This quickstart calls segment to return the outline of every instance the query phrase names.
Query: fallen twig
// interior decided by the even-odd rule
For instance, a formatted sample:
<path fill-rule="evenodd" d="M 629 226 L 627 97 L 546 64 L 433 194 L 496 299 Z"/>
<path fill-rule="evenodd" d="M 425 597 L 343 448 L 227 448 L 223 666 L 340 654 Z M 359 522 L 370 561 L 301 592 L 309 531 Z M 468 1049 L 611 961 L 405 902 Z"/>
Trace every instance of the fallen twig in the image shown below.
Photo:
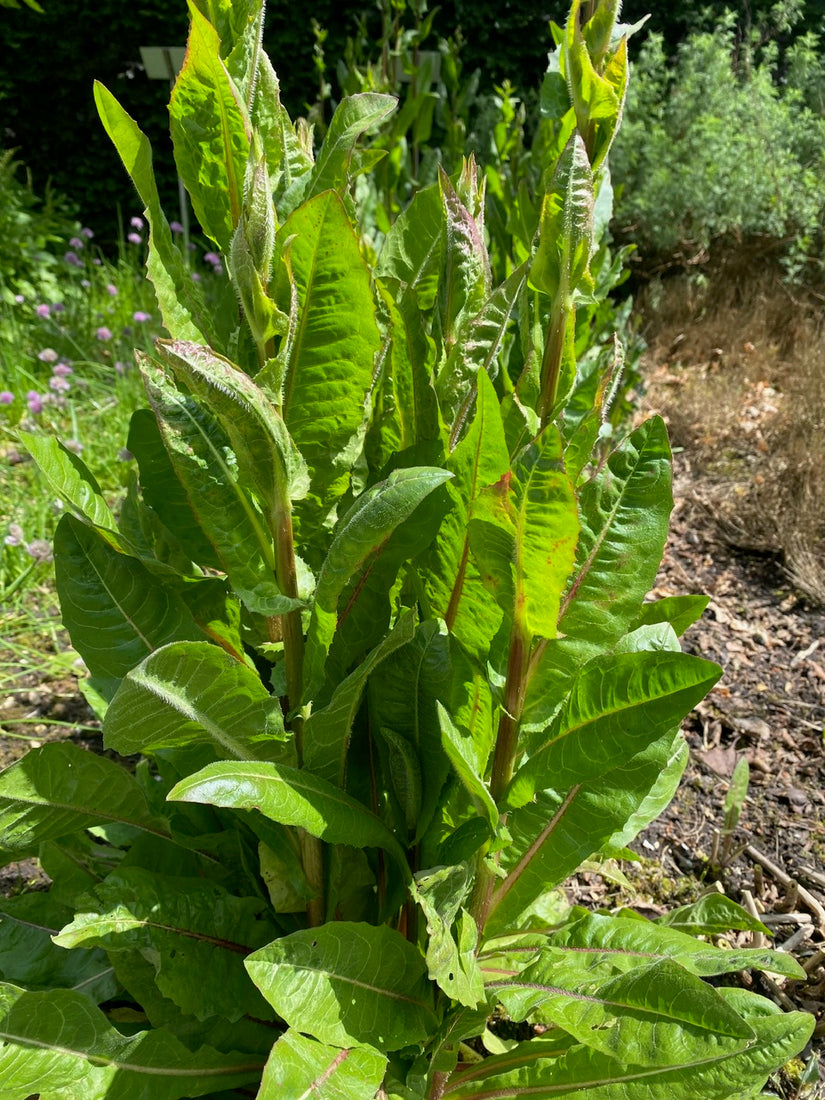
<path fill-rule="evenodd" d="M 805 904 L 817 918 L 820 930 L 825 930 L 825 909 L 819 901 L 804 887 L 798 884 L 795 879 L 776 864 L 767 856 L 749 843 L 744 848 L 744 852 L 755 862 L 760 864 L 781 884 L 791 889 L 795 887 L 799 901 Z"/>

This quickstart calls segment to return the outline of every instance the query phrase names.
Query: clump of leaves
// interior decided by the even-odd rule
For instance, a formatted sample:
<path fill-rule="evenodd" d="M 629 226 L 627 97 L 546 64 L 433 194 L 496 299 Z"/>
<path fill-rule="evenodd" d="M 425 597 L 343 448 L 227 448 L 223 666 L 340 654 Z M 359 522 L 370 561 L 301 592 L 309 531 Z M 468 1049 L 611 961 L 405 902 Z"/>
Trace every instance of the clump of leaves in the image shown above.
<path fill-rule="evenodd" d="M 484 190 L 472 161 L 417 194 L 373 257 L 362 250 L 351 181 L 377 160 L 358 140 L 392 112 L 393 100 L 372 92 L 342 101 L 318 153 L 280 107 L 277 79 L 260 47 L 261 3 L 194 6 L 187 56 L 170 104 L 177 165 L 204 230 L 225 254 L 236 298 L 209 312 L 182 266 L 157 200 L 147 139 L 103 87 L 96 90 L 99 111 L 143 198 L 152 230 L 149 265 L 170 337 L 139 358 L 150 409 L 135 413 L 127 443 L 141 471 L 116 518 L 83 463 L 54 440 L 27 438 L 39 465 L 70 505 L 54 540 L 63 619 L 91 672 L 109 750 L 142 756 L 134 772 L 65 743 L 36 749 L 0 777 L 0 835 L 6 860 L 36 852 L 54 884 L 50 893 L 3 903 L 16 948 L 3 954 L 1 1098 L 68 1095 L 169 1099 L 255 1089 L 260 1100 L 301 1096 L 471 1099 L 485 1096 L 720 1097 L 755 1094 L 772 1069 L 805 1046 L 813 1021 L 737 989 L 715 988 L 701 979 L 751 966 L 799 976 L 795 961 L 771 950 L 722 950 L 693 937 L 752 920 L 724 899 L 652 924 L 628 913 L 558 912 L 553 892 L 586 858 L 619 851 L 670 799 L 686 759 L 678 722 L 720 676 L 717 666 L 681 652 L 677 636 L 705 606 L 700 596 L 643 604 L 662 553 L 671 505 L 669 449 L 663 423 L 653 418 L 615 446 L 600 441 L 612 380 L 577 370 L 575 315 L 592 291 L 593 210 L 626 90 L 626 39 L 611 2 L 575 4 L 557 36 L 557 100 L 568 95 L 548 159 L 533 250 L 496 286 L 484 235 Z M 482 1060 L 468 1044 L 502 1008 L 512 1020 L 545 1025 L 541 1033 Z"/>

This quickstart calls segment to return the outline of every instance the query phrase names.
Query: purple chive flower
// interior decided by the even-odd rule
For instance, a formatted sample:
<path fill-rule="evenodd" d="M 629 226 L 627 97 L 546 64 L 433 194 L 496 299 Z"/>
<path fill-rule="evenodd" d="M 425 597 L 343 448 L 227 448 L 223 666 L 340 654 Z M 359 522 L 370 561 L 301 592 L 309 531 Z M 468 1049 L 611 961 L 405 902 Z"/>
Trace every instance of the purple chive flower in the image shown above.
<path fill-rule="evenodd" d="M 65 311 L 65 306 L 62 302 L 58 302 L 52 304 L 51 308 L 53 313 L 61 313 Z"/>
<path fill-rule="evenodd" d="M 49 542 L 43 539 L 36 539 L 26 545 L 26 550 L 30 557 L 39 562 L 49 562 L 53 560 L 52 548 Z"/>
<path fill-rule="evenodd" d="M 41 350 L 37 355 L 38 360 L 49 363 L 55 363 L 58 359 L 58 353 L 52 348 L 48 347 Z"/>
<path fill-rule="evenodd" d="M 40 394 L 35 391 L 28 391 L 27 396 L 27 405 L 29 410 L 32 415 L 38 415 L 42 412 L 43 404 L 43 400 Z"/>
<path fill-rule="evenodd" d="M 75 236 L 70 239 L 69 243 L 72 249 L 79 250 L 83 249 L 85 246 L 84 240 L 79 237 Z"/>
<path fill-rule="evenodd" d="M 133 320 L 138 323 L 148 322 L 152 320 L 151 314 L 144 311 L 138 310 L 133 313 Z"/>
<path fill-rule="evenodd" d="M 4 391 L 0 391 L 0 405 L 9 405 L 13 403 L 14 399 L 14 394 L 6 390 L 2 390 Z"/>
<path fill-rule="evenodd" d="M 87 227 L 83 227 L 80 231 L 81 236 L 85 237 L 87 239 L 93 239 L 94 235 L 93 231 Z"/>
<path fill-rule="evenodd" d="M 125 337 L 130 337 L 132 334 L 132 330 L 131 326 L 124 326 L 121 334 Z"/>
<path fill-rule="evenodd" d="M 144 227 L 144 222 L 142 218 L 138 216 L 133 216 L 130 220 L 130 225 L 134 228 L 141 231 Z"/>
<path fill-rule="evenodd" d="M 221 262 L 220 256 L 216 253 L 211 251 L 205 253 L 203 257 L 204 262 L 209 263 L 213 265 L 219 265 Z"/>
<path fill-rule="evenodd" d="M 88 279 L 85 279 L 81 280 L 81 285 L 84 289 L 88 289 L 91 287 L 91 283 Z"/>
<path fill-rule="evenodd" d="M 53 368 L 52 374 L 58 377 L 65 377 L 73 373 L 72 367 L 64 361 L 59 361 Z"/>
<path fill-rule="evenodd" d="M 142 237 L 137 232 L 133 232 L 127 235 L 127 240 L 131 243 L 137 245 L 142 244 Z"/>
<path fill-rule="evenodd" d="M 18 294 L 14 296 L 14 300 L 16 304 L 21 304 L 25 302 L 25 298 L 22 294 Z"/>
<path fill-rule="evenodd" d="M 112 333 L 110 329 L 104 326 L 100 326 L 96 331 L 96 338 L 100 341 L 104 342 L 109 341 L 112 337 Z"/>
<path fill-rule="evenodd" d="M 82 262 L 74 251 L 67 251 L 64 256 L 65 262 L 73 266 L 82 267 Z"/>
<path fill-rule="evenodd" d="M 118 289 L 116 285 L 109 283 L 106 287 L 106 292 L 111 296 L 116 296 L 118 293 Z"/>
<path fill-rule="evenodd" d="M 124 374 L 127 369 L 127 365 L 120 361 L 115 361 L 114 365 L 116 373 L 120 375 Z"/>
<path fill-rule="evenodd" d="M 101 266 L 102 264 L 102 260 L 98 257 L 92 258 L 92 262 L 94 266 Z"/>
<path fill-rule="evenodd" d="M 199 282 L 201 279 L 200 273 L 196 272 L 192 272 L 191 277 L 194 282 Z"/>
<path fill-rule="evenodd" d="M 49 305 L 44 303 L 42 303 L 37 306 L 35 311 L 38 316 L 42 318 L 49 318 L 51 311 Z"/>
<path fill-rule="evenodd" d="M 176 234 L 182 234 L 184 231 L 184 227 L 180 222 L 172 220 L 169 226 L 171 231 Z"/>
<path fill-rule="evenodd" d="M 66 378 L 58 376 L 53 376 L 49 382 L 50 389 L 56 393 L 60 394 L 68 392 L 71 388 L 70 384 Z"/>
<path fill-rule="evenodd" d="M 4 537 L 4 545 L 15 547 L 22 545 L 25 537 L 22 527 L 17 524 L 13 523 L 9 525 L 7 536 Z"/>

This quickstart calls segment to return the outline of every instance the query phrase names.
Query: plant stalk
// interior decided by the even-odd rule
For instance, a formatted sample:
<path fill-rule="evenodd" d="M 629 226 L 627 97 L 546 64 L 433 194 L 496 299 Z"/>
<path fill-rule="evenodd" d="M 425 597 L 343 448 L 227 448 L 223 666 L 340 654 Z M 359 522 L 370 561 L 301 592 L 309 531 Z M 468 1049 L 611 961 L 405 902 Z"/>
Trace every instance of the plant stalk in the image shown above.
<path fill-rule="evenodd" d="M 566 331 L 571 308 L 566 301 L 567 295 L 560 291 L 553 304 L 547 331 L 541 369 L 541 389 L 538 406 L 542 427 L 548 422 L 555 407 L 563 357 Z"/>
<path fill-rule="evenodd" d="M 512 778 L 515 766 L 519 725 L 529 676 L 531 640 L 522 622 L 517 618 L 513 625 L 503 700 L 494 753 L 491 781 L 491 796 L 497 805 L 501 802 Z M 477 925 L 480 942 L 490 909 L 494 889 L 497 877 L 487 863 L 486 851 L 481 852 L 478 859 L 475 885 L 470 904 L 470 911 Z"/>

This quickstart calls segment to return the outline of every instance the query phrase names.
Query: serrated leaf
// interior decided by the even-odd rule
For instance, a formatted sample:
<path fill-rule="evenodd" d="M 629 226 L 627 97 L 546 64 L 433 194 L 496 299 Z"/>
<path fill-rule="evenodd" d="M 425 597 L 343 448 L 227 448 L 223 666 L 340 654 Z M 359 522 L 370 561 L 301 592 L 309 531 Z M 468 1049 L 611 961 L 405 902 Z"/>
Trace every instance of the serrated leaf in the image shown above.
<path fill-rule="evenodd" d="M 267 1012 L 243 967 L 243 958 L 273 936 L 277 928 L 267 919 L 265 903 L 259 898 L 236 898 L 216 883 L 157 874 L 135 867 L 121 868 L 95 889 L 96 905 L 93 912 L 82 908 L 53 940 L 60 948 L 99 947 L 111 952 L 138 950 L 154 965 L 158 989 L 184 1012 L 202 1020 L 218 1014 L 233 1022 L 247 1013 L 261 1019 Z M 209 973 L 210 981 L 204 984 L 203 973 Z"/>
<path fill-rule="evenodd" d="M 103 732 L 106 745 L 124 755 L 205 742 L 212 746 L 218 756 L 249 760 L 283 756 L 285 735 L 279 700 L 268 693 L 256 672 L 209 643 L 185 642 L 162 647 L 129 673 L 118 689 L 106 713 Z"/>
<path fill-rule="evenodd" d="M 72 1100 L 109 1100 L 116 1095 L 122 1100 L 178 1100 L 251 1084 L 259 1079 L 262 1064 L 249 1055 L 223 1054 L 204 1046 L 192 1053 L 170 1034 L 161 1030 L 142 1032 L 127 1038 L 111 1027 L 104 1015 L 81 994 L 66 990 L 30 992 L 0 983 L 0 1034 L 4 1042 L 0 1051 L 0 1100 L 25 1100 L 34 1094 Z"/>
<path fill-rule="evenodd" d="M 424 961 L 417 948 L 389 927 L 347 922 L 337 922 L 287 935 L 250 956 L 245 962 L 249 974 L 278 1013 L 290 1026 L 323 1042 L 339 1046 L 366 1045 L 389 1052 L 425 1040 L 437 1025 L 432 989 L 427 980 Z"/>
<path fill-rule="evenodd" d="M 232 235 L 240 217 L 244 173 L 249 151 L 248 119 L 245 118 L 230 77 L 220 58 L 220 40 L 216 30 L 194 5 L 190 3 L 190 28 L 184 64 L 174 86 L 170 103 L 170 127 L 178 172 L 190 196 L 195 216 L 205 232 L 228 254 Z"/>
<path fill-rule="evenodd" d="M 168 794 L 169 801 L 193 802 L 238 809 L 255 809 L 275 821 L 305 829 L 309 834 L 332 843 L 349 844 L 356 847 L 379 847 L 389 852 L 404 870 L 407 862 L 396 839 L 383 823 L 359 802 L 336 787 L 302 769 L 263 763 L 219 763 L 210 765 L 180 781 Z"/>
<path fill-rule="evenodd" d="M 558 628 L 566 635 L 601 641 L 616 639 L 638 619 L 645 594 L 653 585 L 664 548 L 672 505 L 670 455 L 666 429 L 661 419 L 656 416 L 636 429 L 611 455 L 603 471 L 583 487 L 579 494 L 581 531 L 573 580 L 562 604 Z"/>
<path fill-rule="evenodd" d="M 6 857 L 19 858 L 21 854 L 35 851 L 40 843 L 107 822 L 117 822 L 165 837 L 169 835 L 167 821 L 153 814 L 135 779 L 123 768 L 108 759 L 88 752 L 68 742 L 55 742 L 31 751 L 23 758 L 0 773 L 0 850 Z"/>
<path fill-rule="evenodd" d="M 288 1029 L 273 1046 L 256 1100 L 297 1100 L 301 1097 L 321 1097 L 325 1100 L 373 1100 L 384 1076 L 387 1060 L 384 1055 L 368 1047 L 341 1048 L 326 1045 L 303 1035 L 293 1029 Z"/>

